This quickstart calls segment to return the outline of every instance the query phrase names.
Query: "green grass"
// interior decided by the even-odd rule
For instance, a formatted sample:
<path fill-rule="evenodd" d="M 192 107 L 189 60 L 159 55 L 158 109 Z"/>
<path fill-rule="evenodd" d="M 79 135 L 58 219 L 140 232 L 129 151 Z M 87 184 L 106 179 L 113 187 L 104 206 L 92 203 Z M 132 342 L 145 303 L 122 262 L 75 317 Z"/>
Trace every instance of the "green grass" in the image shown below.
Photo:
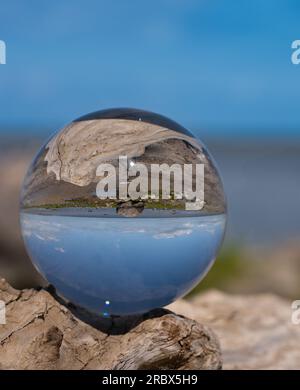
<path fill-rule="evenodd" d="M 25 205 L 24 208 L 34 208 L 55 209 L 75 207 L 86 208 L 116 208 L 120 202 L 113 200 L 103 200 L 97 199 L 93 200 L 85 199 L 74 199 L 70 200 L 66 200 L 62 203 L 53 203 L 34 205 Z M 149 209 L 184 209 L 184 203 L 179 201 L 171 200 L 154 200 L 148 199 L 150 200 L 143 200 L 144 208 Z"/>
<path fill-rule="evenodd" d="M 212 288 L 217 289 L 226 290 L 226 287 L 236 280 L 242 275 L 246 274 L 248 265 L 244 258 L 243 260 L 242 250 L 240 246 L 233 244 L 225 246 L 221 251 L 215 263 L 210 270 L 204 279 L 188 294 L 187 298 L 191 297 L 199 293 Z"/>

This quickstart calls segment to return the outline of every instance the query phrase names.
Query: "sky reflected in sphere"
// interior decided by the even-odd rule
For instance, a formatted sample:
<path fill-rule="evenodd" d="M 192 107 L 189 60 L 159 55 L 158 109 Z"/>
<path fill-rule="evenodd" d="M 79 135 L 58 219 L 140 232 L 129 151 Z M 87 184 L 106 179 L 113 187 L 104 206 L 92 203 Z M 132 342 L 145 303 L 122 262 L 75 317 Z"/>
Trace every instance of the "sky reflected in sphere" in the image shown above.
<path fill-rule="evenodd" d="M 75 303 L 96 313 L 123 314 L 146 311 L 153 308 L 164 306 L 189 291 L 206 273 L 214 260 L 224 232 L 225 216 L 221 215 L 186 218 L 163 218 L 159 220 L 155 218 L 115 219 L 111 218 L 73 217 L 54 215 L 43 215 L 24 213 L 21 220 L 25 239 L 31 258 L 35 259 L 35 265 L 48 281 L 53 284 L 62 295 L 69 298 Z"/>

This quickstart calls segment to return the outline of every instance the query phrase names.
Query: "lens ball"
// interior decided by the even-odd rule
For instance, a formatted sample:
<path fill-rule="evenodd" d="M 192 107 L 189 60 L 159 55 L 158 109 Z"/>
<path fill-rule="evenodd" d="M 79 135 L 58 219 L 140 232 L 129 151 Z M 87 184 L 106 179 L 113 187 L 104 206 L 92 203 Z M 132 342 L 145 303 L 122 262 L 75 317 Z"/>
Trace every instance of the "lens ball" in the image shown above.
<path fill-rule="evenodd" d="M 175 122 L 163 116 L 142 110 L 122 108 L 97 111 L 75 120 L 54 135 L 44 144 L 31 164 L 23 183 L 20 216 L 22 232 L 27 250 L 35 267 L 54 288 L 62 298 L 102 317 L 140 313 L 164 306 L 189 292 L 205 275 L 213 263 L 223 239 L 226 222 L 226 205 L 222 182 L 214 161 L 204 145 L 186 129 Z"/>

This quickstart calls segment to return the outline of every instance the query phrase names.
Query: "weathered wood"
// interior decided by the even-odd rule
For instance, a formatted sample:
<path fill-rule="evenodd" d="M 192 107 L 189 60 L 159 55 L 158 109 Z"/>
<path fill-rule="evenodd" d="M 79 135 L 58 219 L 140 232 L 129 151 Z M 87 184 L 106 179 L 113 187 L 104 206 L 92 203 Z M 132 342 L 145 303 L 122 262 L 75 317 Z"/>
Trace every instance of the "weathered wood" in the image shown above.
<path fill-rule="evenodd" d="M 222 351 L 224 369 L 271 369 L 275 370 L 282 369 L 300 369 L 300 325 L 292 323 L 292 310 L 291 306 L 292 300 L 287 300 L 272 294 L 234 295 L 212 290 L 206 293 L 200 294 L 190 301 L 181 300 L 170 305 L 170 309 L 188 317 L 212 327 L 219 338 Z"/>
<path fill-rule="evenodd" d="M 0 369 L 164 369 L 220 369 L 222 364 L 219 343 L 213 332 L 207 327 L 193 320 L 175 314 L 167 310 L 159 309 L 142 316 L 138 316 L 109 319 L 95 319 L 74 307 L 63 305 L 47 291 L 31 289 L 19 291 L 14 289 L 1 278 L 0 285 L 0 299 L 6 302 L 6 325 L 0 325 Z"/>

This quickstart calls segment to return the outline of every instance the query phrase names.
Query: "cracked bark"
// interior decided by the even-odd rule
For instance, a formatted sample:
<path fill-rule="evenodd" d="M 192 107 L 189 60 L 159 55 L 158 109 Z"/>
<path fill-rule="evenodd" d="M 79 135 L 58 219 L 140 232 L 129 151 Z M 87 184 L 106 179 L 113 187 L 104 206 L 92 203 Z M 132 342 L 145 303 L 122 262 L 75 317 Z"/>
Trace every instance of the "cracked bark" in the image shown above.
<path fill-rule="evenodd" d="M 115 369 L 119 370 L 136 369 L 220 369 L 222 364 L 219 343 L 213 332 L 207 327 L 195 321 L 176 314 L 167 310 L 159 309 L 143 315 L 110 319 L 101 319 L 92 317 L 83 311 L 73 306 L 67 306 L 58 301 L 49 291 L 32 289 L 19 291 L 14 289 L 1 278 L 0 283 L 0 299 L 6 303 L 6 325 L 0 325 L 0 369 Z"/>

